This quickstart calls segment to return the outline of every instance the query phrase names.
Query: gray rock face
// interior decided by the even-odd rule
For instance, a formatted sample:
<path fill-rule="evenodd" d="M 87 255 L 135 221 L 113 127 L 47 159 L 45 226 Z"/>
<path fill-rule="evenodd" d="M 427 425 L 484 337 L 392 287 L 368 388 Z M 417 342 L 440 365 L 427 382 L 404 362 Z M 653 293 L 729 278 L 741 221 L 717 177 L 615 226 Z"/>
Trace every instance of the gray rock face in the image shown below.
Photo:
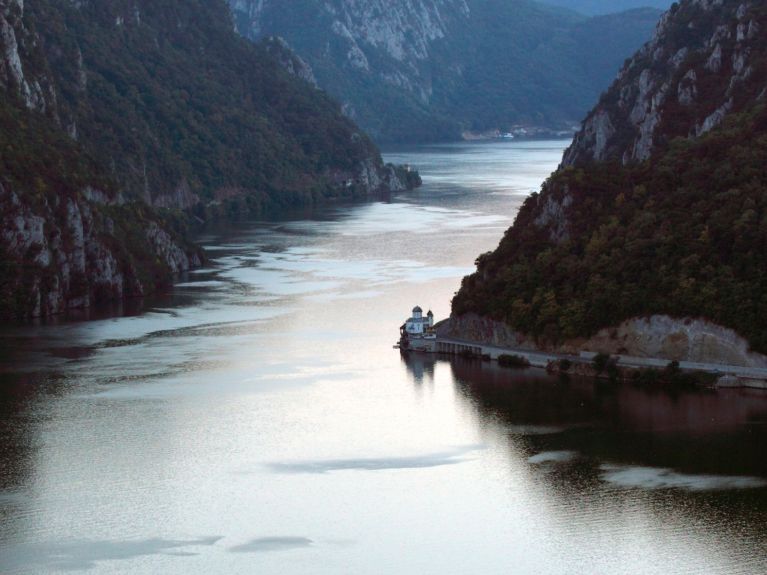
<path fill-rule="evenodd" d="M 98 300 L 119 299 L 126 296 L 140 296 L 155 290 L 154 279 L 142 280 L 140 265 L 132 259 L 136 246 L 116 246 L 111 234 L 115 223 L 97 212 L 102 204 L 87 198 L 106 199 L 109 195 L 92 188 L 76 197 L 62 198 L 59 205 L 51 205 L 48 201 L 29 203 L 7 185 L 0 185 L 0 252 L 4 263 L 14 262 L 20 273 L 15 277 L 0 281 L 7 297 L 14 294 L 15 308 L 8 309 L 0 302 L 0 316 L 38 317 L 61 313 L 69 309 L 88 307 Z M 146 220 L 145 243 L 141 248 L 150 253 L 170 275 L 201 265 L 200 253 L 183 246 L 155 221 Z"/>
<path fill-rule="evenodd" d="M 686 361 L 763 368 L 767 367 L 767 357 L 750 351 L 748 343 L 734 331 L 711 323 L 701 319 L 677 319 L 666 316 L 652 316 L 647 318 L 638 318 L 627 321 L 615 328 L 603 330 L 587 341 L 574 346 L 579 350 L 598 351 L 614 354 L 657 358 L 672 361 Z"/>
<path fill-rule="evenodd" d="M 755 18 L 760 3 L 728 0 L 685 0 L 666 14 L 659 24 L 654 38 L 627 62 L 613 85 L 586 119 L 563 159 L 564 167 L 593 161 L 618 160 L 625 164 L 644 161 L 650 157 L 656 147 L 676 137 L 698 137 L 718 126 L 729 113 L 737 111 L 737 102 L 751 100 L 764 88 L 751 81 L 754 63 L 752 46 L 759 41 L 759 26 Z M 688 108 L 683 122 L 679 122 L 679 115 L 672 103 L 678 103 Z M 699 93 L 704 84 L 707 90 L 705 96 Z"/>
<path fill-rule="evenodd" d="M 43 89 L 44 78 L 27 77 L 22 60 L 21 53 L 24 49 L 23 43 L 34 41 L 25 29 L 22 23 L 24 8 L 23 0 L 0 0 L 0 87 L 15 93 L 21 97 L 26 107 L 30 109 L 45 112 L 48 105 L 46 97 L 52 98 L 53 94 Z"/>
<path fill-rule="evenodd" d="M 311 67 L 291 49 L 287 42 L 281 37 L 274 36 L 267 39 L 266 44 L 268 50 L 288 73 L 301 79 L 316 87 L 317 87 L 317 82 Z"/>
<path fill-rule="evenodd" d="M 459 317 L 453 317 L 437 326 L 437 332 L 439 336 L 479 342 L 494 346 L 531 351 L 539 350 L 535 342 L 501 322 L 496 321 L 473 314 L 467 314 Z"/>
<path fill-rule="evenodd" d="M 332 31 L 349 68 L 363 74 L 375 74 L 387 84 L 414 94 L 427 104 L 431 96 L 431 79 L 423 63 L 429 58 L 433 43 L 445 37 L 451 24 L 469 16 L 469 8 L 464 0 L 333 0 L 315 3 L 310 9 L 316 22 Z M 238 28 L 247 38 L 258 39 L 273 27 L 272 23 L 280 18 L 279 12 L 285 10 L 284 4 L 277 0 L 229 0 Z M 389 62 L 383 69 L 372 69 L 370 57 L 384 58 Z"/>
<path fill-rule="evenodd" d="M 330 18 L 333 31 L 348 42 L 350 54 L 364 53 L 363 46 L 368 45 L 378 48 L 396 60 L 404 63 L 427 60 L 432 42 L 445 36 L 450 19 L 469 16 L 469 9 L 465 0 L 332 0 L 316 4 L 319 18 Z M 257 39 L 264 28 L 264 20 L 270 18 L 274 11 L 283 7 L 281 2 L 274 0 L 230 0 L 230 4 L 235 15 L 248 31 L 247 36 Z"/>
<path fill-rule="evenodd" d="M 538 215 L 534 221 L 534 225 L 548 230 L 551 241 L 555 243 L 562 243 L 570 238 L 569 228 L 566 213 L 573 201 L 568 189 L 564 188 L 558 195 L 552 192 L 543 194 L 539 196 L 539 204 L 537 208 Z"/>
<path fill-rule="evenodd" d="M 201 253 L 184 245 L 161 226 L 147 208 L 145 216 L 127 210 L 120 212 L 122 220 L 117 223 L 105 214 L 104 206 L 118 208 L 126 204 L 121 194 L 86 185 L 76 194 L 63 190 L 63 185 L 48 186 L 46 181 L 35 191 L 10 182 L 17 181 L 0 172 L 0 268 L 4 271 L 0 281 L 0 317 L 37 317 L 60 313 L 73 308 L 88 307 L 96 301 L 141 295 L 153 291 L 159 276 L 170 279 L 173 274 L 200 265 Z M 31 115 L 51 122 L 53 129 L 62 128 L 73 139 L 77 139 L 77 126 L 62 121 L 57 108 L 56 92 L 49 76 L 39 37 L 25 26 L 23 0 L 0 0 L 0 97 L 7 98 Z M 117 239 L 113 232 L 122 226 L 123 234 L 126 228 L 147 226 L 145 239 L 134 245 Z M 190 198 L 188 187 L 179 186 L 178 196 L 167 200 L 168 207 L 188 206 L 195 198 Z M 83 69 L 82 56 L 79 52 L 80 89 L 87 89 L 87 78 Z"/>
<path fill-rule="evenodd" d="M 464 133 L 506 130 L 516 123 L 569 129 L 612 77 L 623 58 L 647 39 L 660 12 L 649 9 L 636 11 L 633 15 L 614 16 L 593 20 L 534 2 L 467 0 L 308 0 L 290 3 L 279 0 L 229 0 L 237 31 L 255 42 L 276 34 L 285 38 L 301 57 L 312 66 L 320 87 L 342 102 L 348 114 L 378 141 L 429 141 L 458 138 Z M 588 34 L 601 36 L 611 47 L 607 58 L 603 49 L 596 48 Z M 390 120 L 394 117 L 404 119 L 401 126 Z"/>

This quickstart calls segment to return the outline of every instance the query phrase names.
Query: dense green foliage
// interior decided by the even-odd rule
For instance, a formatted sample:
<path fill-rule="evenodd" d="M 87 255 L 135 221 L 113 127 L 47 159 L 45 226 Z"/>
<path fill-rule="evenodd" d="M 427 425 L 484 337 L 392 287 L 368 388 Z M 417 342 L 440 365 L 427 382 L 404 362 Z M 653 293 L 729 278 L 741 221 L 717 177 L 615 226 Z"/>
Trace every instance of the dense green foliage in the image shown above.
<path fill-rule="evenodd" d="M 478 272 L 467 278 L 453 302 L 453 313 L 477 312 L 503 321 L 550 344 L 589 334 L 636 316 L 666 314 L 677 317 L 703 317 L 733 329 L 748 339 L 755 350 L 767 353 L 767 110 L 760 106 L 730 117 L 724 126 L 697 140 L 679 139 L 672 141 L 666 151 L 639 165 L 597 164 L 558 172 L 545 184 L 543 192 L 528 198 L 497 251 L 478 258 Z M 540 202 L 569 196 L 573 202 L 567 210 L 567 237 L 553 240 L 550 227 L 534 222 L 540 213 Z"/>
<path fill-rule="evenodd" d="M 216 196 L 248 193 L 259 199 L 287 197 L 292 202 L 323 195 L 356 192 L 337 185 L 337 180 L 352 172 L 362 160 L 372 158 L 381 165 L 374 145 L 340 112 L 339 106 L 328 97 L 282 70 L 263 48 L 245 41 L 234 33 L 227 6 L 223 0 L 178 0 L 171 2 L 152 2 L 148 0 L 104 0 L 81 3 L 80 8 L 65 0 L 42 0 L 26 4 L 25 23 L 40 35 L 48 67 L 34 72 L 50 75 L 58 93 L 58 111 L 63 127 L 76 131 L 79 142 L 108 170 L 123 190 L 136 197 L 173 195 L 179 187 L 208 200 Z"/>
<path fill-rule="evenodd" d="M 336 13 L 317 0 L 283 3 L 275 0 L 242 2 L 229 0 L 234 7 L 237 27 L 245 36 L 256 38 L 273 34 L 281 36 L 310 64 L 321 87 L 348 104 L 354 119 L 378 141 L 430 141 L 458 138 L 463 131 L 507 130 L 516 123 L 565 129 L 579 121 L 614 76 L 624 59 L 650 38 L 660 13 L 652 8 L 603 18 L 589 18 L 573 12 L 525 0 L 468 0 L 469 14 L 463 15 L 455 5 L 436 4 L 441 16 L 431 19 L 445 24 L 446 35 L 431 40 L 417 37 L 421 28 L 406 31 L 407 44 L 419 45 L 425 41 L 428 54 L 392 56 L 380 36 L 388 32 L 386 25 L 367 24 L 378 43 L 366 41 L 362 31 L 354 46 L 337 30 Z M 417 8 L 418 3 L 396 2 L 388 3 L 378 18 L 390 18 L 395 31 L 407 18 L 424 18 Z M 249 18 L 248 5 L 264 9 L 255 28 Z M 370 69 L 349 61 L 358 48 L 363 52 Z"/>
<path fill-rule="evenodd" d="M 83 204 L 82 189 L 96 188 L 107 197 L 116 198 L 117 192 L 115 184 L 86 151 L 39 114 L 28 111 L 10 96 L 0 101 L 0 207 L 6 216 L 19 210 L 45 219 L 45 232 L 49 241 L 61 242 L 62 251 L 70 252 L 72 241 L 68 211 L 69 201 Z M 157 212 L 141 202 L 115 203 L 112 205 L 91 205 L 90 210 L 94 235 L 115 258 L 125 278 L 126 295 L 138 295 L 139 290 L 148 291 L 168 282 L 170 278 L 166 264 L 159 259 L 155 250 L 146 237 L 146 227 L 154 223 L 169 232 L 176 242 L 192 253 L 199 251 L 184 242 L 183 237 L 187 232 L 185 219 L 170 212 Z M 35 244 L 25 253 L 15 253 L 4 241 L 0 243 L 0 318 L 29 316 L 35 304 L 32 286 L 38 283 L 44 294 L 57 280 L 58 268 L 35 262 L 41 247 Z M 90 279 L 83 272 L 71 278 L 67 298 L 73 299 L 89 294 L 94 302 L 112 300 L 115 294 L 90 290 Z M 20 205 L 9 200 L 11 192 L 15 195 Z"/>

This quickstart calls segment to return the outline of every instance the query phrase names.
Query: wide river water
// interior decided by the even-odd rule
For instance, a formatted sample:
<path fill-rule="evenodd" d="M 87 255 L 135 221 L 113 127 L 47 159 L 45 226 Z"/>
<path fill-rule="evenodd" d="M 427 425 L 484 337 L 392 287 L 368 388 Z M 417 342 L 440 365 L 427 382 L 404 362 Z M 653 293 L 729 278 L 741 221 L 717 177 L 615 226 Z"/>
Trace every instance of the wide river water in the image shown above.
<path fill-rule="evenodd" d="M 131 311 L 0 329 L 0 572 L 4 575 L 87 571 L 96 574 L 303 574 L 726 575 L 767 573 L 767 392 L 670 392 L 555 379 L 537 370 L 515 371 L 480 362 L 401 356 L 393 347 L 401 324 L 417 303 L 444 319 L 463 275 L 472 271 L 475 256 L 496 246 L 523 199 L 558 165 L 565 141 L 481 143 L 422 147 L 389 152 L 387 160 L 417 165 L 426 183 L 420 190 L 385 201 L 336 206 L 280 221 L 243 223 L 199 238 L 210 254 L 210 266 L 184 277 L 168 295 Z"/>

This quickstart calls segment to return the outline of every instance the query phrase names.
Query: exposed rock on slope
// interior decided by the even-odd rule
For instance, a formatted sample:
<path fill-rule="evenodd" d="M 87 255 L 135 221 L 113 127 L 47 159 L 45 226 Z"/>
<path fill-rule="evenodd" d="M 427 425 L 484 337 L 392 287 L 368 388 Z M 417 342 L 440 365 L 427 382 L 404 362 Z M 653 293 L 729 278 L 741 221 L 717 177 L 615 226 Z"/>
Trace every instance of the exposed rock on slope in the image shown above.
<path fill-rule="evenodd" d="M 373 164 L 385 186 L 387 171 L 374 144 L 340 111 L 338 104 L 306 83 L 308 68 L 278 39 L 256 46 L 241 39 L 232 29 L 231 15 L 224 0 L 175 0 L 160 3 L 143 0 L 106 0 L 71 3 L 65 0 L 39 0 L 27 5 L 22 15 L 15 16 L 18 35 L 34 29 L 34 38 L 20 44 L 17 61 L 41 81 L 39 90 L 30 79 L 29 91 L 43 93 L 43 104 L 36 106 L 102 164 L 128 197 L 139 198 L 154 206 L 186 209 L 236 195 L 247 209 L 256 212 L 267 207 L 304 203 L 325 197 L 360 196 L 376 191 L 366 187 L 363 173 Z"/>
<path fill-rule="evenodd" d="M 578 119 L 613 77 L 623 59 L 648 39 L 661 12 L 653 10 L 642 10 L 607 18 L 589 19 L 569 11 L 522 0 L 315 0 L 287 3 L 274 0 L 229 0 L 239 32 L 255 40 L 271 35 L 283 36 L 311 66 L 321 87 L 344 102 L 346 112 L 379 140 L 431 140 L 457 137 L 463 130 L 505 129 L 516 123 L 568 127 Z"/>
<path fill-rule="evenodd" d="M 767 356 L 751 352 L 748 342 L 732 330 L 698 319 L 677 320 L 664 315 L 628 320 L 616 328 L 602 330 L 578 347 L 588 350 L 597 349 L 605 353 L 643 357 L 665 358 L 671 361 L 689 361 L 703 363 L 718 363 L 751 367 L 767 368 Z"/>
<path fill-rule="evenodd" d="M 564 158 L 564 166 L 617 158 L 624 163 L 647 160 L 655 149 L 666 145 L 675 137 L 699 136 L 718 126 L 729 113 L 736 112 L 753 103 L 765 88 L 763 80 L 754 70 L 760 66 L 765 40 L 755 3 L 742 3 L 711 0 L 700 0 L 680 4 L 662 17 L 655 38 L 640 50 L 620 72 L 618 80 L 602 98 L 597 107 L 591 112 Z"/>
<path fill-rule="evenodd" d="M 171 280 L 174 274 L 200 264 L 201 252 L 184 241 L 184 218 L 169 210 L 192 210 L 200 216 L 215 211 L 259 212 L 267 208 L 301 204 L 325 198 L 361 196 L 378 190 L 397 190 L 417 184 L 417 175 L 383 164 L 375 145 L 341 112 L 339 106 L 311 85 L 306 66 L 278 39 L 256 47 L 236 35 L 224 0 L 108 0 L 72 2 L 68 0 L 0 0 L 0 318 L 48 315 L 99 301 L 146 294 Z"/>
<path fill-rule="evenodd" d="M 88 307 L 94 303 L 149 294 L 170 279 L 171 275 L 201 265 L 201 253 L 187 244 L 175 233 L 168 230 L 166 222 L 137 205 L 106 208 L 101 204 L 87 200 L 84 193 L 67 196 L 55 196 L 53 204 L 46 199 L 31 205 L 25 201 L 23 192 L 18 194 L 7 185 L 0 185 L 0 298 L 0 318 L 19 317 L 36 317 L 60 313 L 68 309 Z"/>
<path fill-rule="evenodd" d="M 604 98 L 590 115 L 565 157 L 565 165 L 527 201 L 497 250 L 479 257 L 477 273 L 465 279 L 452 304 L 455 321 L 471 313 L 500 322 L 542 347 L 595 350 L 714 362 L 764 365 L 767 359 L 747 352 L 767 353 L 767 135 L 767 108 L 763 99 L 767 78 L 767 38 L 747 31 L 767 27 L 767 7 L 761 2 L 687 0 L 676 6 L 662 22 L 655 39 L 630 60 Z"/>

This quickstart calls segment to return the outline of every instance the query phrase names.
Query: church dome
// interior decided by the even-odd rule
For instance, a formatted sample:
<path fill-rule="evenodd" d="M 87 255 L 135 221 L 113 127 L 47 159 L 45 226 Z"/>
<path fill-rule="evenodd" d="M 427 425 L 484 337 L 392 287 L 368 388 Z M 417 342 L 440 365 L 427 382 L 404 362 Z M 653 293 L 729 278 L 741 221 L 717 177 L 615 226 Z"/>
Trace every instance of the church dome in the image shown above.
<path fill-rule="evenodd" d="M 421 307 L 417 306 L 413 309 L 413 313 L 422 313 L 423 311 Z"/>

